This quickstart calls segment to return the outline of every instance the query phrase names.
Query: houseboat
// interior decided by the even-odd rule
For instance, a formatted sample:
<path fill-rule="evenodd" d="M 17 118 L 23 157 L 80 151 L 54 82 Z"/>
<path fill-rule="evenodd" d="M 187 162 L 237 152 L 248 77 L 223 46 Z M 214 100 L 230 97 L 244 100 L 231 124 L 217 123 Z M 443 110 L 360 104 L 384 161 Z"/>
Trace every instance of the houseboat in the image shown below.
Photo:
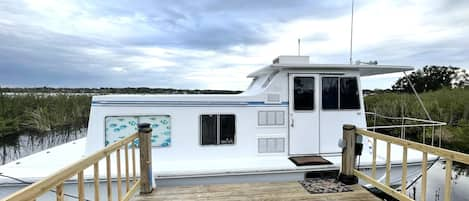
<path fill-rule="evenodd" d="M 37 153 L 7 164 L 0 167 L 0 174 L 30 182 L 40 179 L 72 162 L 97 151 L 137 131 L 138 123 L 149 123 L 152 129 L 152 140 L 153 175 L 157 185 L 161 186 L 218 183 L 301 180 L 310 173 L 329 171 L 338 171 L 340 167 L 342 149 L 337 145 L 342 136 L 342 125 L 351 123 L 359 128 L 367 128 L 366 117 L 360 78 L 366 76 L 409 71 L 414 69 L 408 66 L 365 64 L 311 64 L 308 56 L 279 56 L 271 64 L 257 70 L 248 75 L 252 82 L 242 94 L 199 95 L 109 95 L 93 96 L 87 137 Z M 392 168 L 391 177 L 391 184 L 400 184 L 401 173 L 402 148 L 393 145 L 391 157 Z M 412 179 L 420 173 L 421 153 L 409 149 L 408 156 L 408 180 Z M 358 165 L 365 170 L 371 166 L 371 140 L 364 137 L 358 142 L 364 144 Z M 385 174 L 386 146 L 377 145 L 377 176 Z M 18 181 L 2 177 L 0 181 L 1 185 L 17 185 Z M 295 159 L 299 157 L 312 157 L 311 161 L 304 163 Z M 87 171 L 84 176 L 92 179 L 93 171 Z M 430 156 L 429 161 L 437 159 Z M 104 169 L 101 173 L 105 176 Z"/>

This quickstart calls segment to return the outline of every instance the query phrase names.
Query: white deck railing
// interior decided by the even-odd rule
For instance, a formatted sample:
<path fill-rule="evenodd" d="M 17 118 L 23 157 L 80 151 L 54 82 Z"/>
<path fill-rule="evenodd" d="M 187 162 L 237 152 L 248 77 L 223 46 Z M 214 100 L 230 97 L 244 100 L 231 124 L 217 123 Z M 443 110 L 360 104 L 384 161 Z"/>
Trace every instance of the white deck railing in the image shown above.
<path fill-rule="evenodd" d="M 371 131 L 376 132 L 376 129 L 396 129 L 400 128 L 400 139 L 406 139 L 406 129 L 411 128 L 422 128 L 422 144 L 427 144 L 425 142 L 427 130 L 430 130 L 431 134 L 431 145 L 434 146 L 435 144 L 435 134 L 438 133 L 438 147 L 441 147 L 441 140 L 443 136 L 442 127 L 447 125 L 447 123 L 438 121 L 422 119 L 415 118 L 409 117 L 392 117 L 379 114 L 375 112 L 364 112 L 368 116 L 372 116 L 373 126 L 367 126 L 366 129 Z M 400 124 L 388 125 L 376 125 L 378 117 L 379 118 L 390 121 L 400 121 Z"/>

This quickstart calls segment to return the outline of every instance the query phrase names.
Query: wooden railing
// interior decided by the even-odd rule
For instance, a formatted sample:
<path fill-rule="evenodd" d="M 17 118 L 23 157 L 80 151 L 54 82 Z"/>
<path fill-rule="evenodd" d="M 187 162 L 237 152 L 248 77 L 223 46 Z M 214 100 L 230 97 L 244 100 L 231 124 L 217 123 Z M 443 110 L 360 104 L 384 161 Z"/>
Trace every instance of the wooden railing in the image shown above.
<path fill-rule="evenodd" d="M 117 201 L 128 201 L 138 189 L 140 185 L 140 193 L 149 193 L 152 191 L 151 162 L 151 129 L 147 123 L 139 124 L 139 132 L 133 134 L 119 141 L 114 143 L 99 151 L 82 159 L 71 165 L 62 169 L 51 175 L 20 190 L 1 200 L 4 201 L 28 201 L 35 200 L 48 191 L 55 191 L 57 201 L 64 201 L 64 183 L 76 175 L 76 179 L 78 196 L 79 201 L 85 201 L 85 182 L 84 173 L 85 169 L 89 168 L 93 165 L 94 201 L 100 201 L 100 193 L 99 184 L 100 180 L 99 173 L 99 161 L 105 158 L 106 162 L 106 180 L 107 200 L 112 200 L 112 184 L 115 179 L 117 183 Z M 122 187 L 121 152 L 124 149 L 125 194 L 122 194 Z M 140 178 L 137 177 L 136 164 L 136 140 L 138 140 L 138 146 L 140 154 Z M 111 178 L 111 155 L 115 155 L 116 167 L 117 178 Z M 130 175 L 129 161 L 131 161 L 132 168 L 132 175 Z M 129 158 L 129 146 L 131 150 L 131 160 Z"/>
<path fill-rule="evenodd" d="M 407 180 L 407 153 L 409 148 L 423 152 L 422 153 L 422 166 L 421 189 L 420 200 L 426 200 L 427 172 L 428 154 L 432 154 L 440 157 L 446 160 L 445 175 L 445 182 L 444 201 L 451 201 L 451 180 L 452 166 L 454 161 L 466 164 L 469 164 L 469 155 L 441 148 L 423 144 L 382 134 L 361 129 L 357 129 L 352 125 L 344 125 L 343 130 L 343 138 L 345 142 L 342 158 L 341 180 L 347 183 L 352 183 L 357 181 L 357 177 L 365 181 L 391 196 L 400 200 L 413 200 L 406 194 Z M 372 155 L 371 176 L 370 176 L 354 168 L 355 166 L 355 140 L 356 135 L 366 136 L 373 139 Z M 401 191 L 398 191 L 390 187 L 391 155 L 391 144 L 402 146 L 402 180 Z M 377 139 L 386 142 L 386 163 L 385 180 L 384 184 L 376 180 L 376 159 L 377 155 L 376 151 Z"/>

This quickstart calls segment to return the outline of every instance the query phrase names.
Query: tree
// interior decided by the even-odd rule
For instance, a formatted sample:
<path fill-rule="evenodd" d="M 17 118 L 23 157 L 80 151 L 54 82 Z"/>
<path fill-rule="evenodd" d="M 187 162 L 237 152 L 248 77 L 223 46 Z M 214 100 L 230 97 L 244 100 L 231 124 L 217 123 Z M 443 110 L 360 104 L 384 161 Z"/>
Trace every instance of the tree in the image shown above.
<path fill-rule="evenodd" d="M 411 81 L 415 88 L 417 92 L 434 91 L 443 88 L 451 88 L 464 87 L 465 83 L 469 82 L 469 74 L 466 73 L 464 69 L 461 69 L 457 67 L 435 66 L 428 66 L 428 65 L 408 75 L 408 79 L 405 77 L 400 78 L 392 87 L 393 90 L 409 92 L 412 92 L 411 86 L 409 80 Z"/>

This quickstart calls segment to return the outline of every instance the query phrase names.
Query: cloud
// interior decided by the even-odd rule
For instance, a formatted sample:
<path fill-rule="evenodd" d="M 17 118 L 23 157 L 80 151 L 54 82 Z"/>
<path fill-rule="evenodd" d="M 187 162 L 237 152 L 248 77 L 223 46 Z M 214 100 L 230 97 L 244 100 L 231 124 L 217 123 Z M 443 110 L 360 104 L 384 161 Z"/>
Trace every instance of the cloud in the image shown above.
<path fill-rule="evenodd" d="M 301 0 L 288 2 L 281 0 L 267 1 L 250 1 L 246 0 L 228 1 L 203 0 L 197 1 L 182 0 L 175 3 L 169 0 L 153 1 L 73 1 L 50 0 L 38 1 L 29 0 L 21 1 L 0 1 L 0 85 L 16 86 L 115 87 L 138 86 L 190 88 L 245 89 L 250 81 L 244 75 L 271 62 L 278 55 L 297 54 L 297 39 L 302 38 L 301 54 L 310 56 L 313 63 L 348 63 L 350 24 L 350 1 L 323 1 Z M 377 60 L 382 64 L 393 64 L 421 66 L 429 64 L 449 65 L 469 67 L 469 40 L 468 36 L 469 8 L 467 1 L 379 1 L 356 0 L 354 35 L 354 60 Z M 385 88 L 390 86 L 395 75 L 365 79 L 364 88 Z"/>

